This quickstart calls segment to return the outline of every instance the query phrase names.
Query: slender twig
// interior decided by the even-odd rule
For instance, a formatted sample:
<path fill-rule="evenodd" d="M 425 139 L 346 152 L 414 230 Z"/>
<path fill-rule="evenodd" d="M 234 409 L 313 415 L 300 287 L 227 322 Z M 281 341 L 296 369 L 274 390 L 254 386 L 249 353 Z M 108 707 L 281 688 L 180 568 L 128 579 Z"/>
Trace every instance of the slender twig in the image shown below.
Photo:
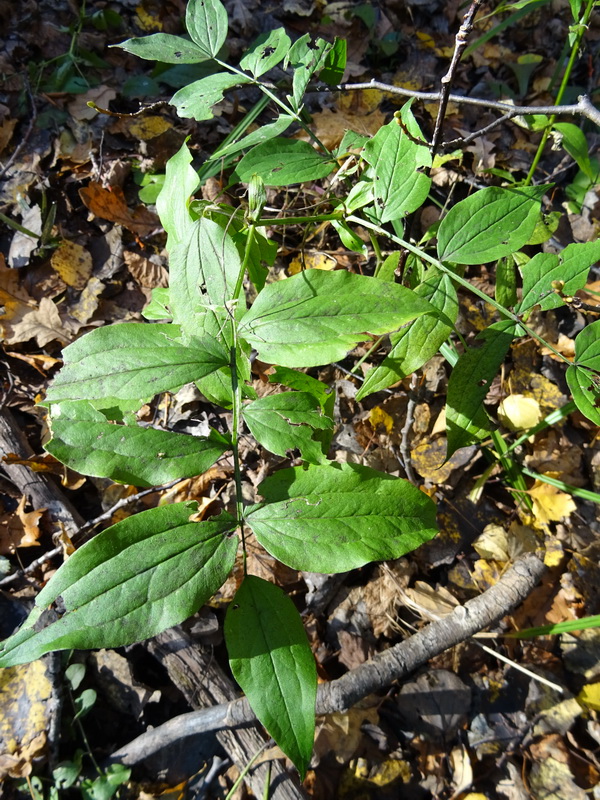
<path fill-rule="evenodd" d="M 600 126 L 600 111 L 592 104 L 587 95 L 578 96 L 578 103 L 569 105 L 531 106 L 512 105 L 508 103 L 454 94 L 448 94 L 448 101 L 459 104 L 475 106 L 499 111 L 511 118 L 522 115 L 543 114 L 562 116 L 583 116 Z M 380 81 L 373 80 L 369 82 L 357 83 L 343 83 L 334 87 L 320 86 L 315 91 L 344 91 L 378 89 L 384 92 L 409 97 L 428 102 L 439 102 L 441 98 L 441 92 L 425 92 L 407 89 L 403 87 L 387 84 Z"/>
<path fill-rule="evenodd" d="M 394 682 L 405 677 L 435 656 L 464 641 L 485 627 L 492 625 L 522 603 L 543 576 L 545 569 L 543 562 L 530 552 L 521 558 L 503 574 L 496 584 L 463 606 L 458 606 L 445 618 L 434 621 L 409 638 L 381 653 L 337 679 L 319 686 L 316 708 L 318 714 L 322 714 L 345 711 L 373 692 L 384 691 Z M 108 763 L 118 762 L 131 765 L 157 752 L 168 744 L 193 735 L 251 724 L 255 717 L 246 699 L 240 699 L 181 715 L 158 727 L 150 730 L 112 754 Z"/>
<path fill-rule="evenodd" d="M 417 401 L 415 390 L 417 385 L 418 379 L 416 371 L 412 376 L 408 396 L 408 402 L 405 423 L 402 429 L 401 434 L 400 452 L 402 456 L 404 469 L 408 480 L 415 485 L 418 483 L 416 474 L 412 465 L 411 455 L 409 441 L 409 435 L 414 421 L 414 417 Z"/>
<path fill-rule="evenodd" d="M 441 79 L 440 102 L 430 149 L 432 157 L 435 155 L 440 143 L 444 118 L 446 113 L 451 88 L 459 62 L 467 45 L 468 37 L 473 27 L 474 17 L 484 0 L 472 0 L 471 4 L 456 35 L 454 52 L 447 72 Z"/>
<path fill-rule="evenodd" d="M 458 145 L 463 146 L 467 145 L 478 138 L 486 135 L 493 130 L 511 119 L 511 115 L 505 114 L 484 127 L 464 137 L 459 137 L 452 140 L 442 142 L 440 146 L 445 149 Z"/>

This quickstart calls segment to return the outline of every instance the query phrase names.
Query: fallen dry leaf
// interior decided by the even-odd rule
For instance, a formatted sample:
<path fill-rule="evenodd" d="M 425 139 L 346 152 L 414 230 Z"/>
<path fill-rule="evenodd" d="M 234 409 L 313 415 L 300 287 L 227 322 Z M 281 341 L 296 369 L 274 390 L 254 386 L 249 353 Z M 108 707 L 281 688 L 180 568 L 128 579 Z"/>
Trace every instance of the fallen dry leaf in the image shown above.
<path fill-rule="evenodd" d="M 56 340 L 66 344 L 69 340 L 56 305 L 51 299 L 43 297 L 37 309 L 26 308 L 19 319 L 13 319 L 7 326 L 3 326 L 5 331 L 5 343 L 10 344 L 25 342 L 31 339 L 35 339 L 40 347 L 44 347 L 50 342 Z"/>
<path fill-rule="evenodd" d="M 71 241 L 63 241 L 53 253 L 51 259 L 52 266 L 67 285 L 72 287 L 79 291 L 83 290 L 87 283 L 91 275 L 92 269 L 92 256 L 83 246 Z"/>
<path fill-rule="evenodd" d="M 38 546 L 40 537 L 39 520 L 46 509 L 40 509 L 28 512 L 24 511 L 27 500 L 23 495 L 15 512 L 3 514 L 0 518 L 0 555 L 6 555 L 15 552 L 16 548 Z"/>
<path fill-rule="evenodd" d="M 79 190 L 80 197 L 88 209 L 95 215 L 101 218 L 121 225 L 142 238 L 148 236 L 161 227 L 158 217 L 144 206 L 140 206 L 133 211 L 129 209 L 126 203 L 123 191 L 120 187 L 105 188 L 99 183 L 92 181 L 87 186 Z"/>
<path fill-rule="evenodd" d="M 576 510 L 576 505 L 571 495 L 561 491 L 556 487 L 550 485 L 537 479 L 534 485 L 528 492 L 533 501 L 533 514 L 535 527 L 542 529 L 551 523 L 559 521 L 567 517 Z"/>

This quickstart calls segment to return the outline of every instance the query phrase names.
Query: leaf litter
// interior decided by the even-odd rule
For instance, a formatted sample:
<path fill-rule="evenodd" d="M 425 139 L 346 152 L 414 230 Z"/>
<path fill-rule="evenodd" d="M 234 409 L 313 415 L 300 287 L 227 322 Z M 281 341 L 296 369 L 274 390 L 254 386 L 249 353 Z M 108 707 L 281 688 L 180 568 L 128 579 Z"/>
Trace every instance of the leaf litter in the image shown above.
<path fill-rule="evenodd" d="M 0 278 L 7 400 L 38 455 L 42 442 L 33 403 L 60 361 L 61 349 L 88 328 L 139 317 L 152 289 L 166 285 L 164 241 L 157 216 L 137 199 L 144 176 L 160 169 L 193 127 L 166 111 L 118 120 L 96 113 L 87 103 L 130 111 L 149 86 L 161 93 L 161 75 L 148 76 L 132 58 L 104 46 L 141 31 L 179 31 L 178 12 L 118 2 L 119 28 L 109 32 L 85 23 L 79 44 L 81 60 L 59 74 L 52 60 L 69 51 L 73 9 L 61 2 L 38 4 L 28 26 L 20 25 L 17 11 L 6 10 L 13 58 L 0 57 L 6 82 L 0 126 L 0 157 L 12 160 L 3 185 L 3 213 L 34 233 L 34 237 L 6 228 Z M 444 463 L 445 440 L 439 420 L 448 384 L 443 359 L 434 359 L 421 371 L 416 388 L 407 379 L 361 404 L 355 401 L 356 387 L 342 370 L 323 371 L 317 376 L 339 389 L 333 459 L 371 465 L 399 476 L 405 444 L 427 493 L 443 498 L 441 540 L 398 562 L 352 572 L 309 627 L 324 679 L 336 676 L 495 581 L 516 553 L 543 546 L 552 575 L 511 620 L 520 628 L 600 613 L 595 538 L 598 528 L 594 507 L 540 480 L 530 481 L 531 512 L 516 511 L 510 494 L 492 472 L 487 479 L 484 502 L 475 510 L 469 493 L 486 468 L 478 448 L 462 448 Z M 307 784 L 312 797 L 394 796 L 503 797 L 543 797 L 557 791 L 584 798 L 600 780 L 597 669 L 600 658 L 597 633 L 590 631 L 518 644 L 492 639 L 495 648 L 512 656 L 513 665 L 505 665 L 467 643 L 443 654 L 392 694 L 322 721 L 316 739 L 314 768 Z M 350 76 L 369 79 L 376 73 L 407 87 L 430 89 L 454 41 L 448 30 L 459 18 L 453 3 L 433 31 L 430 4 L 410 3 L 410 13 L 380 8 L 373 26 L 331 3 L 327 21 L 312 4 L 288 4 L 283 7 L 287 25 L 329 36 L 333 24 L 350 40 Z M 108 742 L 126 743 L 146 724 L 157 724 L 187 709 L 142 647 L 123 654 L 105 654 L 85 678 L 106 698 L 120 685 L 131 699 L 106 712 L 97 705 L 88 714 L 93 745 L 102 758 Z M 509 432 L 520 430 L 564 403 L 564 387 L 551 369 L 554 354 L 529 343 L 513 345 L 501 377 L 485 401 Z M 521 444 L 523 463 L 535 471 L 572 485 L 599 490 L 598 451 L 594 427 L 577 418 Z M 348 127 L 372 136 L 386 120 L 394 98 L 374 89 L 315 101 L 311 110 L 316 133 L 333 146 Z M 23 497 L 4 479 L 0 492 L 3 552 L 26 563 L 52 547 L 54 531 L 43 508 L 28 508 Z M 461 66 L 464 85 L 472 86 L 480 69 L 515 88 L 518 54 L 544 45 L 542 24 L 486 44 Z M 110 523 L 140 508 L 187 499 L 199 500 L 202 513 L 229 503 L 232 466 L 225 458 L 203 476 L 148 495 L 112 513 Z M 314 250 L 308 248 L 297 228 L 275 233 L 281 266 L 290 275 L 301 269 L 369 268 L 364 256 L 345 253 L 338 262 L 339 240 L 324 229 Z M 528 131 L 511 127 L 478 139 L 468 150 L 473 171 L 528 169 L 536 144 Z M 194 393 L 145 410 L 152 425 L 186 428 L 221 425 L 203 398 Z M 88 479 L 76 489 L 79 504 L 90 521 L 137 491 L 102 479 Z M 43 769 L 49 721 L 3 760 L 12 777 Z M 576 318 L 533 314 L 532 326 L 562 353 L 572 358 Z M 256 550 L 251 571 L 294 592 L 300 604 L 308 580 Z M 218 121 L 195 126 L 193 146 L 198 156 L 211 152 L 235 123 L 236 108 L 224 101 Z M 248 499 L 253 501 L 258 483 L 283 460 L 248 445 L 241 447 Z M 470 338 L 493 320 L 492 309 L 461 297 L 460 332 Z M 469 107 L 450 106 L 446 123 L 458 136 L 479 127 L 482 121 Z M 598 195 L 570 220 L 578 242 L 593 238 Z M 517 672 L 519 663 L 561 684 L 570 696 L 544 694 L 538 682 Z M 242 12 L 236 3 L 238 32 L 248 43 L 257 33 L 258 19 Z M 542 100 L 547 99 L 550 61 L 529 79 Z M 319 196 L 313 185 L 285 199 L 290 212 Z M 456 180 L 460 165 L 448 160 L 435 177 L 439 186 Z M 35 85 L 27 87 L 19 75 L 33 52 L 36 62 Z M 414 423 L 406 436 L 403 431 L 408 404 L 416 394 Z M 565 15 L 551 17 L 558 42 L 566 37 Z M 36 580 L 44 584 L 54 566 L 48 561 L 35 571 Z M 37 123 L 28 136 L 27 102 L 33 102 Z M 144 775 L 135 791 L 149 791 L 157 775 Z M 30 711 L 12 727 L 23 733 L 33 717 Z M 597 282 L 589 284 L 580 294 L 594 303 Z M 73 758 L 72 743 L 62 741 L 61 758 Z M 256 367 L 253 386 L 260 394 L 265 380 Z M 41 238 L 47 222 L 55 243 Z M 217 615 L 228 590 L 213 601 Z M 281 195 L 272 190 L 269 202 L 279 203 Z"/>

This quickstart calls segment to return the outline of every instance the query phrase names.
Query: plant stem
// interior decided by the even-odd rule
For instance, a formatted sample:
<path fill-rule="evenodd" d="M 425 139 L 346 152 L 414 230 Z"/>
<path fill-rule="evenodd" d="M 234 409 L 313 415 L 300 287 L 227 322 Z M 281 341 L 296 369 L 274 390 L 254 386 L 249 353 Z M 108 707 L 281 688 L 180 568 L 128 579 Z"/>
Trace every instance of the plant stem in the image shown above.
<path fill-rule="evenodd" d="M 263 227 L 273 225 L 281 225 L 304 224 L 315 222 L 337 220 L 343 220 L 344 216 L 343 212 L 335 212 L 328 214 L 322 214 L 309 216 L 299 217 L 271 218 L 261 218 L 253 224 L 258 227 Z"/>
<path fill-rule="evenodd" d="M 300 125 L 309 136 L 313 142 L 317 144 L 324 152 L 331 156 L 331 151 L 323 143 L 319 138 L 302 119 L 300 115 L 287 105 L 268 87 L 256 79 L 252 79 L 252 83 L 258 88 L 278 106 L 281 108 L 284 113 L 292 117 L 296 123 Z M 242 76 L 246 79 L 249 77 L 245 72 L 216 58 L 215 60 L 220 66 L 237 75 Z"/>
<path fill-rule="evenodd" d="M 246 552 L 244 528 L 244 517 L 242 485 L 239 451 L 239 437 L 241 426 L 242 394 L 237 372 L 237 331 L 234 320 L 233 324 L 234 336 L 234 342 L 230 350 L 231 381 L 233 397 L 231 438 L 234 466 L 234 470 L 236 513 L 242 543 L 244 574 L 246 574 Z"/>
<path fill-rule="evenodd" d="M 583 15 L 580 21 L 577 25 L 577 31 L 572 45 L 569 59 L 556 98 L 556 105 L 560 105 L 578 55 L 582 39 L 585 34 L 592 11 L 595 4 L 595 0 L 587 0 L 587 4 Z M 556 116 L 554 113 L 549 119 L 548 123 L 543 132 L 542 137 L 533 160 L 527 176 L 523 185 L 529 185 L 537 168 L 553 126 L 556 120 Z"/>
<path fill-rule="evenodd" d="M 243 286 L 243 281 L 251 255 L 251 248 L 254 240 L 256 227 L 257 223 L 251 222 L 248 228 L 248 233 L 246 239 L 244 256 L 236 282 L 232 298 L 235 302 L 239 299 Z M 233 321 L 234 330 L 235 328 L 235 321 Z"/>
<path fill-rule="evenodd" d="M 416 246 L 368 221 L 350 214 L 345 220 L 362 226 L 385 236 L 419 257 L 438 268 L 442 272 L 450 276 L 452 280 L 498 310 L 500 314 L 516 323 L 530 336 L 552 352 L 561 360 L 571 366 L 572 362 L 537 334 L 522 321 L 519 316 L 506 308 L 493 298 L 489 296 L 453 271 L 437 259 L 431 256 Z"/>
<path fill-rule="evenodd" d="M 6 216 L 0 212 L 0 220 L 13 229 L 36 240 L 40 239 L 41 233 L 36 233 L 24 227 L 18 223 Z"/>

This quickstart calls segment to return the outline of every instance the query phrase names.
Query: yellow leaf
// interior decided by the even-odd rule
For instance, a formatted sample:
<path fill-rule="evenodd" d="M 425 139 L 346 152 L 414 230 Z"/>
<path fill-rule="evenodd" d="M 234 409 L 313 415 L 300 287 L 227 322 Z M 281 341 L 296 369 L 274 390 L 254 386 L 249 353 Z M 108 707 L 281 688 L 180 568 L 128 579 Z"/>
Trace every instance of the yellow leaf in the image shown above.
<path fill-rule="evenodd" d="M 564 557 L 564 552 L 561 541 L 554 537 L 548 536 L 545 540 L 544 564 L 549 568 L 557 567 L 562 561 Z"/>
<path fill-rule="evenodd" d="M 528 491 L 533 501 L 533 513 L 535 520 L 534 525 L 540 529 L 552 522 L 559 521 L 568 516 L 576 510 L 576 506 L 572 496 L 542 481 L 536 480 L 535 485 Z"/>
<path fill-rule="evenodd" d="M 528 397 L 521 394 L 511 394 L 500 403 L 498 410 L 498 416 L 503 425 L 513 431 L 520 431 L 525 430 L 534 426 L 542 419 L 542 413 L 538 401 L 532 397 Z"/>
<path fill-rule="evenodd" d="M 153 115 L 133 120 L 129 126 L 129 132 L 134 136 L 144 141 L 150 140 L 172 128 L 172 123 L 163 117 L 158 115 Z"/>
<path fill-rule="evenodd" d="M 289 275 L 295 275 L 305 269 L 333 270 L 337 265 L 336 260 L 321 252 L 306 252 L 303 259 L 299 257 L 292 259 L 287 270 Z"/>
<path fill-rule="evenodd" d="M 92 269 L 92 256 L 84 247 L 74 242 L 68 241 L 63 241 L 53 253 L 51 259 L 52 266 L 66 284 L 80 291 L 84 288 L 91 275 Z"/>
<path fill-rule="evenodd" d="M 370 411 L 369 418 L 369 422 L 375 431 L 379 426 L 383 426 L 388 434 L 393 430 L 393 418 L 388 414 L 382 408 L 377 406 Z"/>
<path fill-rule="evenodd" d="M 136 8 L 136 16 L 135 21 L 140 28 L 145 31 L 162 31 L 163 27 L 161 20 L 155 15 L 149 12 L 141 5 Z"/>
<path fill-rule="evenodd" d="M 577 697 L 578 701 L 583 705 L 595 711 L 600 711 L 600 683 L 596 683 L 584 685 Z"/>
<path fill-rule="evenodd" d="M 477 553 L 484 559 L 489 559 L 494 561 L 505 562 L 509 560 L 508 544 L 508 540 L 506 532 L 500 525 L 494 524 L 488 524 L 484 529 L 481 535 L 473 542 L 473 546 Z"/>

